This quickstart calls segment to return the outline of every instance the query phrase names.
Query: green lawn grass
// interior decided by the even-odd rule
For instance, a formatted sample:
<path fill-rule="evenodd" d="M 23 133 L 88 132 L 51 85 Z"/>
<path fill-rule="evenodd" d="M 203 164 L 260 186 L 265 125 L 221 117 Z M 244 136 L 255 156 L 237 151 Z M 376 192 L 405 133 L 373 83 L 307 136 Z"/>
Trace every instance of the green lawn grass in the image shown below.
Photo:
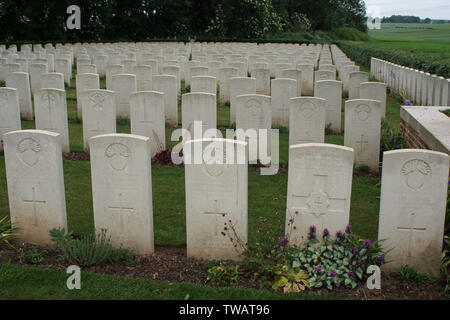
<path fill-rule="evenodd" d="M 182 300 L 186 299 L 195 300 L 296 300 L 313 299 L 317 300 L 340 299 L 336 297 L 311 295 L 296 293 L 284 294 L 261 290 L 227 287 L 218 288 L 186 283 L 173 283 L 125 277 L 121 276 L 103 275 L 81 271 L 81 290 L 67 290 L 66 283 L 68 276 L 64 270 L 48 270 L 30 267 L 21 267 L 0 263 L 0 299 L 53 300 L 70 300 L 74 299 L 85 300 L 106 300 L 110 299 L 119 300 L 131 299 L 136 300 Z"/>
<path fill-rule="evenodd" d="M 241 299 L 273 299 L 279 297 L 288 299 L 292 296 L 280 296 L 262 291 L 225 288 L 221 289 L 183 284 L 175 284 L 171 286 L 164 282 L 131 279 L 90 274 L 83 280 L 85 290 L 77 291 L 68 291 L 63 284 L 67 276 L 63 272 L 19 267 L 7 265 L 0 265 L 0 285 L 1 289 L 0 298 L 29 298 L 64 299 L 81 298 L 113 299 L 142 298 L 161 299 L 170 298 L 183 299 L 188 292 L 192 298 L 229 299 L 235 297 Z M 185 189 L 184 168 L 152 165 L 152 173 L 155 244 L 186 246 Z M 94 230 L 90 169 L 90 163 L 85 161 L 65 161 L 63 162 L 69 230 L 76 235 L 92 234 Z M 248 174 L 249 246 L 257 240 L 255 226 L 259 217 L 264 217 L 273 223 L 281 224 L 275 214 L 278 210 L 283 217 L 286 209 L 287 173 L 281 173 L 271 176 L 263 176 L 253 171 Z M 379 202 L 379 178 L 354 177 L 352 187 L 350 223 L 358 234 L 373 240 L 377 238 Z M 82 124 L 76 120 L 75 80 L 67 90 L 70 145 L 72 151 L 78 152 L 83 151 Z M 4 156 L 0 156 L 0 217 L 8 215 L 9 211 Z M 399 106 L 389 99 L 387 106 L 387 121 L 398 128 L 399 122 Z M 280 163 L 286 165 L 288 161 L 288 133 L 280 133 Z M 218 106 L 217 117 L 219 126 L 228 127 L 230 108 L 226 106 Z M 343 135 L 327 135 L 324 142 L 343 145 Z M 168 147 L 174 145 L 170 138 L 173 128 L 166 128 L 166 139 Z M 117 132 L 129 133 L 131 128 L 127 125 L 117 125 Z M 23 129 L 34 129 L 34 122 L 22 121 Z M 105 88 L 105 82 L 102 78 L 101 88 Z M 181 124 L 181 105 L 180 110 L 179 126 Z M 182 82 L 182 93 L 186 91 Z M 302 298 L 301 294 L 293 297 Z M 61 281 L 61 285 L 54 282 Z"/>

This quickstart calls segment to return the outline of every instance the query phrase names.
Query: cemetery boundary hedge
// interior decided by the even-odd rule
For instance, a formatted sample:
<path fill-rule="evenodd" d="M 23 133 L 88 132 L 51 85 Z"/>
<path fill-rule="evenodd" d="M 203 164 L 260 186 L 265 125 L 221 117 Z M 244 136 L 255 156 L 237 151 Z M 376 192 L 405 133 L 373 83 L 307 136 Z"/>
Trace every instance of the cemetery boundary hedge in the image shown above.
<path fill-rule="evenodd" d="M 338 41 L 337 43 L 347 56 L 352 60 L 369 68 L 371 63 L 371 57 L 373 57 L 391 62 L 402 66 L 416 69 L 447 78 L 450 78 L 450 61 L 447 59 L 435 59 L 426 54 L 407 52 L 389 48 L 364 47 L 349 41 Z"/>

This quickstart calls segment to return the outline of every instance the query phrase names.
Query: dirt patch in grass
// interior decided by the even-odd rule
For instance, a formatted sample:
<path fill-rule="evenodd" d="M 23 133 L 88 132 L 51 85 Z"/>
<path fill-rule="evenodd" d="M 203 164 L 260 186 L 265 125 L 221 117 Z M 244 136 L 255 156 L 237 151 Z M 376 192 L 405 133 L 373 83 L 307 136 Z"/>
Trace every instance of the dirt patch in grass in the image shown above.
<path fill-rule="evenodd" d="M 68 153 L 64 153 L 63 155 L 63 159 L 65 160 L 76 161 L 90 161 L 90 156 L 88 153 L 84 152 L 72 152 Z"/>
<path fill-rule="evenodd" d="M 100 274 L 116 275 L 151 280 L 160 280 L 172 282 L 184 282 L 205 285 L 211 285 L 207 280 L 208 261 L 187 257 L 185 247 L 179 247 L 156 245 L 154 255 L 139 257 L 137 263 L 133 266 L 117 264 L 100 265 L 88 267 L 82 267 L 82 271 L 88 271 Z M 409 282 L 403 282 L 398 279 L 395 273 L 382 273 L 381 290 L 368 290 L 365 283 L 359 284 L 355 289 L 339 288 L 331 291 L 326 289 L 314 289 L 305 291 L 305 294 L 318 295 L 329 295 L 343 298 L 384 300 L 411 299 L 429 300 L 436 299 L 447 299 L 435 284 L 427 280 L 421 283 Z M 31 250 L 37 250 L 43 254 L 44 262 L 38 265 L 30 265 L 41 268 L 65 270 L 68 265 L 62 262 L 58 254 L 53 247 L 40 247 L 28 244 L 16 245 L 16 248 L 20 248 L 27 252 Z M 0 247 L 0 263 L 9 263 L 24 266 L 29 266 L 18 251 L 8 247 Z M 259 289 L 258 282 L 254 279 L 239 277 L 238 282 L 233 286 L 238 287 Z"/>

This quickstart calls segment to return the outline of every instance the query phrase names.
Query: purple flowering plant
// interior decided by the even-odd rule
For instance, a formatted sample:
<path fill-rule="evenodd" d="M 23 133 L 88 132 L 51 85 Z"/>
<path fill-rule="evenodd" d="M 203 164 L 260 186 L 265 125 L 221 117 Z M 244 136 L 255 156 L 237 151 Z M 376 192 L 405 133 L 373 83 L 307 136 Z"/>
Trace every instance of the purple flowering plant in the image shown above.
<path fill-rule="evenodd" d="M 314 226 L 310 226 L 308 236 L 306 242 L 302 244 L 296 252 L 291 252 L 292 266 L 301 268 L 307 271 L 310 277 L 308 280 L 311 287 L 318 288 L 326 287 L 330 290 L 337 287 L 344 286 L 351 288 L 356 287 L 357 283 L 364 280 L 366 270 L 369 265 L 376 265 L 380 266 L 386 263 L 385 258 L 385 253 L 379 242 L 362 238 L 353 232 L 351 225 L 349 225 L 343 230 L 338 230 L 332 233 L 327 227 L 320 231 Z M 320 241 L 317 234 L 322 236 Z"/>

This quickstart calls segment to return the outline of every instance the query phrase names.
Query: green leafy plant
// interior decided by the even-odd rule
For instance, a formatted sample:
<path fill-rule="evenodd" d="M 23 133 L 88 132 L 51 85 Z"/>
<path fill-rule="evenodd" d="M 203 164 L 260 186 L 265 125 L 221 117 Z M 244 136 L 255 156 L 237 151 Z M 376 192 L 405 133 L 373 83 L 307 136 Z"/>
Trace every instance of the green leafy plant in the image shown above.
<path fill-rule="evenodd" d="M 36 265 L 41 263 L 44 262 L 44 258 L 43 254 L 36 249 L 30 250 L 27 252 L 26 253 L 23 249 L 19 249 L 19 251 L 22 255 L 23 258 L 25 262 L 30 264 L 34 264 Z"/>
<path fill-rule="evenodd" d="M 444 285 L 443 290 L 445 294 L 450 294 L 450 279 L 449 275 L 450 271 L 450 237 L 448 236 L 444 236 L 444 249 L 442 253 L 441 266 L 440 270 L 441 272 L 441 278 L 443 285 Z"/>
<path fill-rule="evenodd" d="M 210 281 L 213 285 L 226 286 L 233 284 L 237 281 L 239 274 L 238 265 L 228 265 L 228 262 L 223 261 L 212 260 L 208 266 L 208 274 L 207 281 Z"/>
<path fill-rule="evenodd" d="M 0 219 L 0 246 L 3 244 L 8 244 L 6 245 L 13 246 L 9 243 L 13 240 L 17 233 L 17 229 L 12 227 L 11 222 L 8 216 L 6 216 Z"/>
<path fill-rule="evenodd" d="M 351 231 L 351 226 L 347 226 L 345 232 L 337 231 L 335 239 L 332 239 L 328 229 L 323 229 L 322 242 L 317 239 L 316 226 L 311 226 L 307 241 L 301 245 L 291 253 L 292 267 L 299 267 L 305 270 L 309 275 L 309 283 L 311 287 L 320 288 L 324 286 L 330 290 L 337 287 L 344 286 L 352 288 L 356 287 L 358 281 L 364 280 L 367 267 L 371 265 L 376 265 L 380 266 L 385 263 L 385 253 L 379 243 L 361 238 Z"/>
<path fill-rule="evenodd" d="M 292 292 L 297 292 L 304 291 L 306 288 L 310 288 L 310 285 L 308 281 L 309 276 L 306 272 L 302 270 L 298 267 L 290 267 L 286 265 L 277 265 L 275 270 L 276 278 L 276 282 L 272 285 L 272 289 L 276 290 L 281 290 L 285 293 Z"/>
<path fill-rule="evenodd" d="M 422 283 L 426 278 L 425 276 L 419 273 L 414 269 L 408 265 L 404 265 L 399 268 L 397 272 L 397 277 L 403 282 L 409 282 Z"/>
<path fill-rule="evenodd" d="M 117 119 L 116 124 L 119 125 L 130 126 L 131 124 L 131 122 L 129 118 L 125 118 L 121 117 Z"/>
<path fill-rule="evenodd" d="M 75 264 L 81 266 L 89 266 L 97 264 L 110 263 L 124 263 L 128 265 L 134 263 L 134 255 L 130 250 L 122 248 L 113 248 L 110 243 L 110 239 L 106 235 L 106 230 L 104 230 L 99 234 L 97 238 L 93 235 L 82 236 L 80 239 L 74 239 L 71 233 L 65 233 L 65 229 L 53 229 L 49 232 L 53 242 L 55 242 L 55 247 L 62 253 L 61 258 L 71 264 Z"/>

